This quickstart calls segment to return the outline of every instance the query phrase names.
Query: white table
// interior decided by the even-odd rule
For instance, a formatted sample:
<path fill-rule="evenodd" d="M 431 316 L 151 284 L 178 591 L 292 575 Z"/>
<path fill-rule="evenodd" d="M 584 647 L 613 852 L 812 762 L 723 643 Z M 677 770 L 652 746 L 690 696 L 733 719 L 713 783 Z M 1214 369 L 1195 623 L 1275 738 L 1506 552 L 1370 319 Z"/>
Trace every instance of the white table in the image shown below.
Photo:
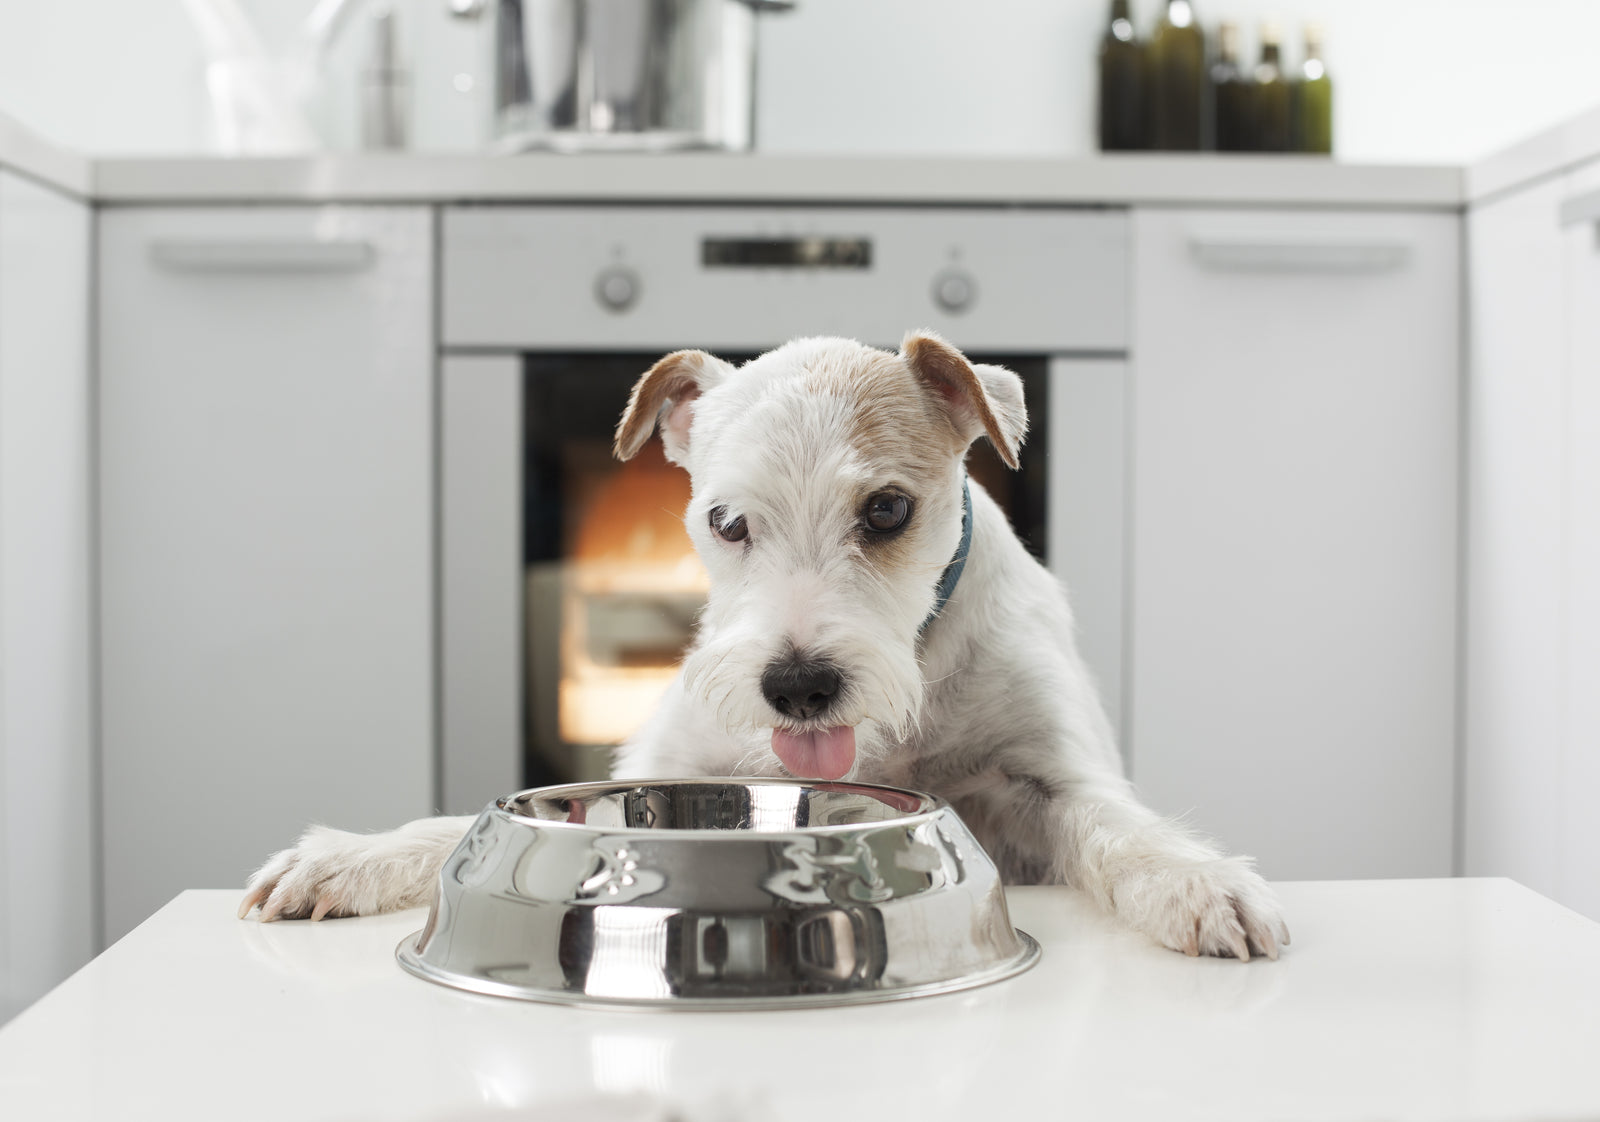
<path fill-rule="evenodd" d="M 366 919 L 268 924 L 234 919 L 239 891 L 188 891 L 0 1032 L 0 1115 L 7 1119 L 413 1119 L 654 1117 L 648 1104 L 668 1104 L 689 1120 L 792 1120 L 1012 1118 L 1438 1119 L 1600 1117 L 1600 926 L 1506 880 L 1287 883 L 1279 886 L 1295 939 L 1280 961 L 1189 960 L 1121 929 L 1068 889 L 1013 889 L 1012 918 L 1045 946 L 1041 965 L 1013 981 L 961 994 L 873 1006 L 781 1013 L 628 1013 L 555 1007 L 457 993 L 402 973 L 392 948 L 423 921 L 422 910 Z M 557 1100 L 622 1097 L 591 1111 Z"/>

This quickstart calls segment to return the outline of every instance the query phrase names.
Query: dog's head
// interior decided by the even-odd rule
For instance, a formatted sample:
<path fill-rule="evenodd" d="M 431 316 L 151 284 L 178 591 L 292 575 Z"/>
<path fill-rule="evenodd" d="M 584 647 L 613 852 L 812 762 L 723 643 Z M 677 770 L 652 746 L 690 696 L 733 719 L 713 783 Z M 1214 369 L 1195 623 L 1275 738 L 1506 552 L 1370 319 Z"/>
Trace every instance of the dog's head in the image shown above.
<path fill-rule="evenodd" d="M 1012 468 L 1027 427 L 1021 381 L 1004 368 L 974 364 L 934 334 L 909 333 L 898 355 L 834 337 L 799 339 L 736 368 L 702 351 L 679 351 L 660 360 L 636 385 L 616 433 L 615 452 L 626 461 L 659 429 L 668 457 L 691 473 L 692 495 L 685 524 L 711 576 L 711 592 L 696 645 L 685 662 L 685 685 L 702 697 L 732 734 L 771 729 L 771 750 L 792 774 L 834 780 L 849 773 L 858 758 L 909 732 L 919 718 L 924 684 L 918 661 L 919 632 L 933 609 L 941 576 L 961 543 L 965 453 L 975 438 L 986 436 Z"/>

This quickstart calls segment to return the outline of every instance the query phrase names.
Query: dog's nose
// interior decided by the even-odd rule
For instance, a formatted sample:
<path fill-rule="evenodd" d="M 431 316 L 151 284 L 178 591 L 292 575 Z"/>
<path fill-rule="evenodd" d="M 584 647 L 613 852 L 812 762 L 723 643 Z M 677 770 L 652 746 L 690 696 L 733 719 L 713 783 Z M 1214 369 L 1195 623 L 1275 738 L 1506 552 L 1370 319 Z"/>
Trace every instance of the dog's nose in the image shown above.
<path fill-rule="evenodd" d="M 802 720 L 814 717 L 826 711 L 832 704 L 842 685 L 841 673 L 827 661 L 796 656 L 789 656 L 772 661 L 761 677 L 762 692 L 769 704 L 780 714 Z"/>

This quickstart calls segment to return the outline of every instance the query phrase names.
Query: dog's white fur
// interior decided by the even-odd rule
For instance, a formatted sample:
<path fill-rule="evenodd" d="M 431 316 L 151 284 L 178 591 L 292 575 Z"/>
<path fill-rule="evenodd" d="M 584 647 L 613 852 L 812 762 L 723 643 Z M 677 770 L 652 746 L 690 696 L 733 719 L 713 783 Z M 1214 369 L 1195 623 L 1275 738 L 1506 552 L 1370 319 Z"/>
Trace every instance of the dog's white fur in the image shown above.
<path fill-rule="evenodd" d="M 771 747 L 773 727 L 855 726 L 858 754 L 850 777 L 933 791 L 952 802 L 1011 881 L 1075 884 L 1142 933 L 1186 954 L 1275 957 L 1289 936 L 1274 898 L 1247 858 L 1225 857 L 1210 843 L 1139 804 L 1126 777 L 1095 688 L 1074 646 L 1072 614 L 1059 583 L 1025 551 L 994 501 L 975 484 L 971 487 L 973 529 L 964 571 L 949 602 L 925 628 L 941 574 L 960 544 L 965 451 L 984 435 L 1013 467 L 1027 426 L 1020 379 L 1002 368 L 974 365 L 929 333 L 912 333 L 897 356 L 840 339 L 801 339 L 735 368 L 700 351 L 670 354 L 639 380 L 617 432 L 617 455 L 628 459 L 658 429 L 670 459 L 688 469 L 694 491 L 685 522 L 711 577 L 711 594 L 685 665 L 654 716 L 619 753 L 616 777 L 785 774 Z M 422 903 L 471 818 L 437 818 L 371 836 L 317 828 L 268 862 L 253 878 L 240 914 L 260 903 L 262 918 L 366 914 Z M 826 718 L 803 721 L 775 713 L 760 687 L 764 668 L 795 650 L 842 668 L 845 683 Z M 889 489 L 912 499 L 912 516 L 893 542 L 877 540 L 861 527 L 865 499 Z M 729 544 L 711 531 L 711 510 L 746 518 L 748 539 Z"/>

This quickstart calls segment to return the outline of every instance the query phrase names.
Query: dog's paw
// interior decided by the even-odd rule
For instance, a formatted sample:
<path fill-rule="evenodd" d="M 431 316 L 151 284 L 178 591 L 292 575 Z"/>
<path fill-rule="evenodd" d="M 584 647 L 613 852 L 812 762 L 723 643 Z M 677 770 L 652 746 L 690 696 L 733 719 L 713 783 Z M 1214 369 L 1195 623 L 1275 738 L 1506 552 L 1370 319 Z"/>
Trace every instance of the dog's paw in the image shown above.
<path fill-rule="evenodd" d="M 1118 888 L 1114 895 L 1117 912 L 1135 927 L 1166 946 L 1192 956 L 1234 957 L 1246 962 L 1254 954 L 1276 960 L 1281 946 L 1289 944 L 1290 936 L 1279 905 L 1266 882 L 1251 867 L 1248 859 L 1234 857 L 1181 863 L 1143 873 Z"/>
<path fill-rule="evenodd" d="M 242 919 L 259 904 L 261 921 L 370 915 L 428 903 L 439 869 L 463 831 L 452 819 L 416 821 L 396 830 L 375 834 L 358 834 L 322 827 L 312 827 L 290 848 L 273 855 L 252 877 L 237 915 Z"/>
<path fill-rule="evenodd" d="M 309 918 L 319 921 L 328 915 L 341 916 L 370 914 L 393 909 L 397 904 L 387 905 L 371 882 L 374 851 L 383 835 L 364 836 L 323 827 L 312 827 L 292 847 L 274 854 L 252 877 L 238 913 L 241 919 L 259 904 L 261 921 Z"/>

